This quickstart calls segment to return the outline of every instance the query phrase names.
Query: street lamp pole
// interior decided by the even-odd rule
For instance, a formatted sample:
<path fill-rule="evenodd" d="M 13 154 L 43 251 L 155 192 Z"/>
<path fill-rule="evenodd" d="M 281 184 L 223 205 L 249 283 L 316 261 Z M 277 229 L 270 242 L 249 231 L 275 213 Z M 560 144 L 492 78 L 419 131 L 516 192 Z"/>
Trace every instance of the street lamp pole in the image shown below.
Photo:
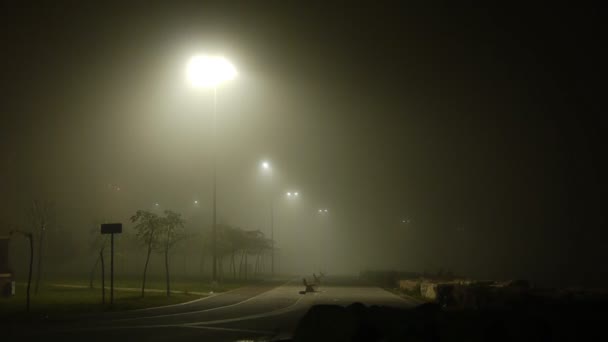
<path fill-rule="evenodd" d="M 213 87 L 212 151 L 213 176 L 212 203 L 212 251 L 213 255 L 212 260 L 212 280 L 217 282 L 217 197 L 217 142 L 216 125 L 217 103 L 217 86 L 222 82 L 234 79 L 237 74 L 236 70 L 232 64 L 224 58 L 219 56 L 208 56 L 203 55 L 192 57 L 187 67 L 187 71 L 188 77 L 193 86 L 206 88 Z"/>
<path fill-rule="evenodd" d="M 274 229 L 274 201 L 273 196 L 271 191 L 270 206 L 270 215 L 271 237 L 271 273 L 273 277 L 275 274 L 275 250 Z"/>
<path fill-rule="evenodd" d="M 213 122 L 212 126 L 213 152 L 212 160 L 213 168 L 213 191 L 212 189 L 213 197 L 213 205 L 212 222 L 212 254 L 213 252 L 212 261 L 212 280 L 217 282 L 217 142 L 216 133 L 217 99 L 217 88 L 218 87 L 214 86 L 213 91 Z"/>

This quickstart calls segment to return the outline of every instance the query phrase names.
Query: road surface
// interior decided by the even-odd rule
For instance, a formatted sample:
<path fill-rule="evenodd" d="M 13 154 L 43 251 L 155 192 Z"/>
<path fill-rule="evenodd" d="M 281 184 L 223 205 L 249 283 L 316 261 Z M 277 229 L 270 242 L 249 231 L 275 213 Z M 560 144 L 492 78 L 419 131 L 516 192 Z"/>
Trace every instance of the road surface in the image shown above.
<path fill-rule="evenodd" d="M 271 340 L 285 339 L 291 337 L 299 320 L 314 304 L 328 304 L 347 305 L 358 302 L 368 305 L 380 305 L 396 307 L 410 307 L 416 304 L 413 300 L 404 299 L 375 286 L 367 285 L 353 279 L 329 279 L 321 285 L 316 293 L 299 294 L 303 288 L 300 278 L 278 282 L 266 282 L 205 298 L 184 304 L 160 308 L 98 315 L 83 316 L 73 319 L 54 322 L 28 329 L 25 326 L 20 341 L 29 340 L 84 341 L 226 341 Z"/>

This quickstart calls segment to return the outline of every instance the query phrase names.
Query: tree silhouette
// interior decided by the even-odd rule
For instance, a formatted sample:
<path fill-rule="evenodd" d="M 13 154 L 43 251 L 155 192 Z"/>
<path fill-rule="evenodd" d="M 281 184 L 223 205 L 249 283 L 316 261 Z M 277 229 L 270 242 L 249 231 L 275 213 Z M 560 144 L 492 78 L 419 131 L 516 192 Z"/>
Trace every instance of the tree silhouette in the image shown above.
<path fill-rule="evenodd" d="M 147 247 L 146 261 L 144 267 L 143 278 L 142 283 L 141 296 L 144 297 L 147 271 L 152 250 L 157 249 L 158 248 L 159 236 L 163 227 L 163 223 L 159 216 L 151 212 L 143 210 L 138 210 L 135 215 L 132 216 L 130 220 L 135 224 L 134 228 L 136 232 L 136 238 Z"/>
<path fill-rule="evenodd" d="M 166 288 L 167 296 L 170 296 L 169 253 L 170 250 L 176 243 L 185 238 L 184 230 L 185 220 L 179 214 L 169 210 L 164 211 L 165 216 L 160 218 L 159 218 L 161 227 L 159 233 L 159 238 L 158 249 L 164 254 L 165 264 Z"/>
<path fill-rule="evenodd" d="M 38 292 L 41 279 L 44 248 L 43 250 L 46 233 L 49 228 L 54 217 L 54 202 L 33 200 L 31 206 L 28 211 L 28 216 L 33 226 L 34 235 L 38 241 L 36 276 L 34 293 L 37 294 Z"/>

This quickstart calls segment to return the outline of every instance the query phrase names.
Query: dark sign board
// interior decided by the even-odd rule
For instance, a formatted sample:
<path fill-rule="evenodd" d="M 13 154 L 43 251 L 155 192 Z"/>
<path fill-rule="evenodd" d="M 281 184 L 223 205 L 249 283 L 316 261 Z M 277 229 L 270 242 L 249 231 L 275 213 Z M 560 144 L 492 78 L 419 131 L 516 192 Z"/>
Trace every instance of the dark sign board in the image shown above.
<path fill-rule="evenodd" d="M 102 224 L 101 227 L 101 234 L 109 234 L 122 233 L 122 224 L 120 223 L 110 223 L 106 224 Z"/>

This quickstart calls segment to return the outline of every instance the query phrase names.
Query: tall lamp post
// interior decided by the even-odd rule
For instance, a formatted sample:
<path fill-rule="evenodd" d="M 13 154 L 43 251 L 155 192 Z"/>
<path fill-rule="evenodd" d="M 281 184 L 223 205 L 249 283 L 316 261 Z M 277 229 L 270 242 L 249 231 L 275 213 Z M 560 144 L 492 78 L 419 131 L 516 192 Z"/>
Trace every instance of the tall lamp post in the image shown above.
<path fill-rule="evenodd" d="M 327 261 L 328 257 L 327 245 L 327 238 L 323 238 L 324 234 L 323 228 L 326 228 L 327 222 L 326 224 L 327 217 L 329 214 L 329 210 L 326 208 L 322 208 L 317 210 L 322 222 L 320 225 L 319 237 L 320 239 L 320 253 L 319 253 L 321 260 L 318 267 L 322 268 L 327 267 L 328 263 Z M 327 272 L 326 268 L 324 271 Z M 327 232 L 325 235 L 326 236 Z"/>
<path fill-rule="evenodd" d="M 198 55 L 191 58 L 187 66 L 187 76 L 190 82 L 194 87 L 207 88 L 213 88 L 213 122 L 212 126 L 213 130 L 212 137 L 213 155 L 212 160 L 213 169 L 212 220 L 212 280 L 217 282 L 217 200 L 217 183 L 216 160 L 217 156 L 216 145 L 216 125 L 217 103 L 217 87 L 222 83 L 234 79 L 237 74 L 235 67 L 226 59 L 219 56 Z"/>
<path fill-rule="evenodd" d="M 275 264 L 274 257 L 275 253 L 274 228 L 274 204 L 272 184 L 271 184 L 269 192 L 270 206 L 270 219 L 271 241 L 271 273 L 273 277 L 275 273 Z M 260 165 L 262 171 L 272 177 L 272 169 L 268 161 L 262 161 Z"/>

